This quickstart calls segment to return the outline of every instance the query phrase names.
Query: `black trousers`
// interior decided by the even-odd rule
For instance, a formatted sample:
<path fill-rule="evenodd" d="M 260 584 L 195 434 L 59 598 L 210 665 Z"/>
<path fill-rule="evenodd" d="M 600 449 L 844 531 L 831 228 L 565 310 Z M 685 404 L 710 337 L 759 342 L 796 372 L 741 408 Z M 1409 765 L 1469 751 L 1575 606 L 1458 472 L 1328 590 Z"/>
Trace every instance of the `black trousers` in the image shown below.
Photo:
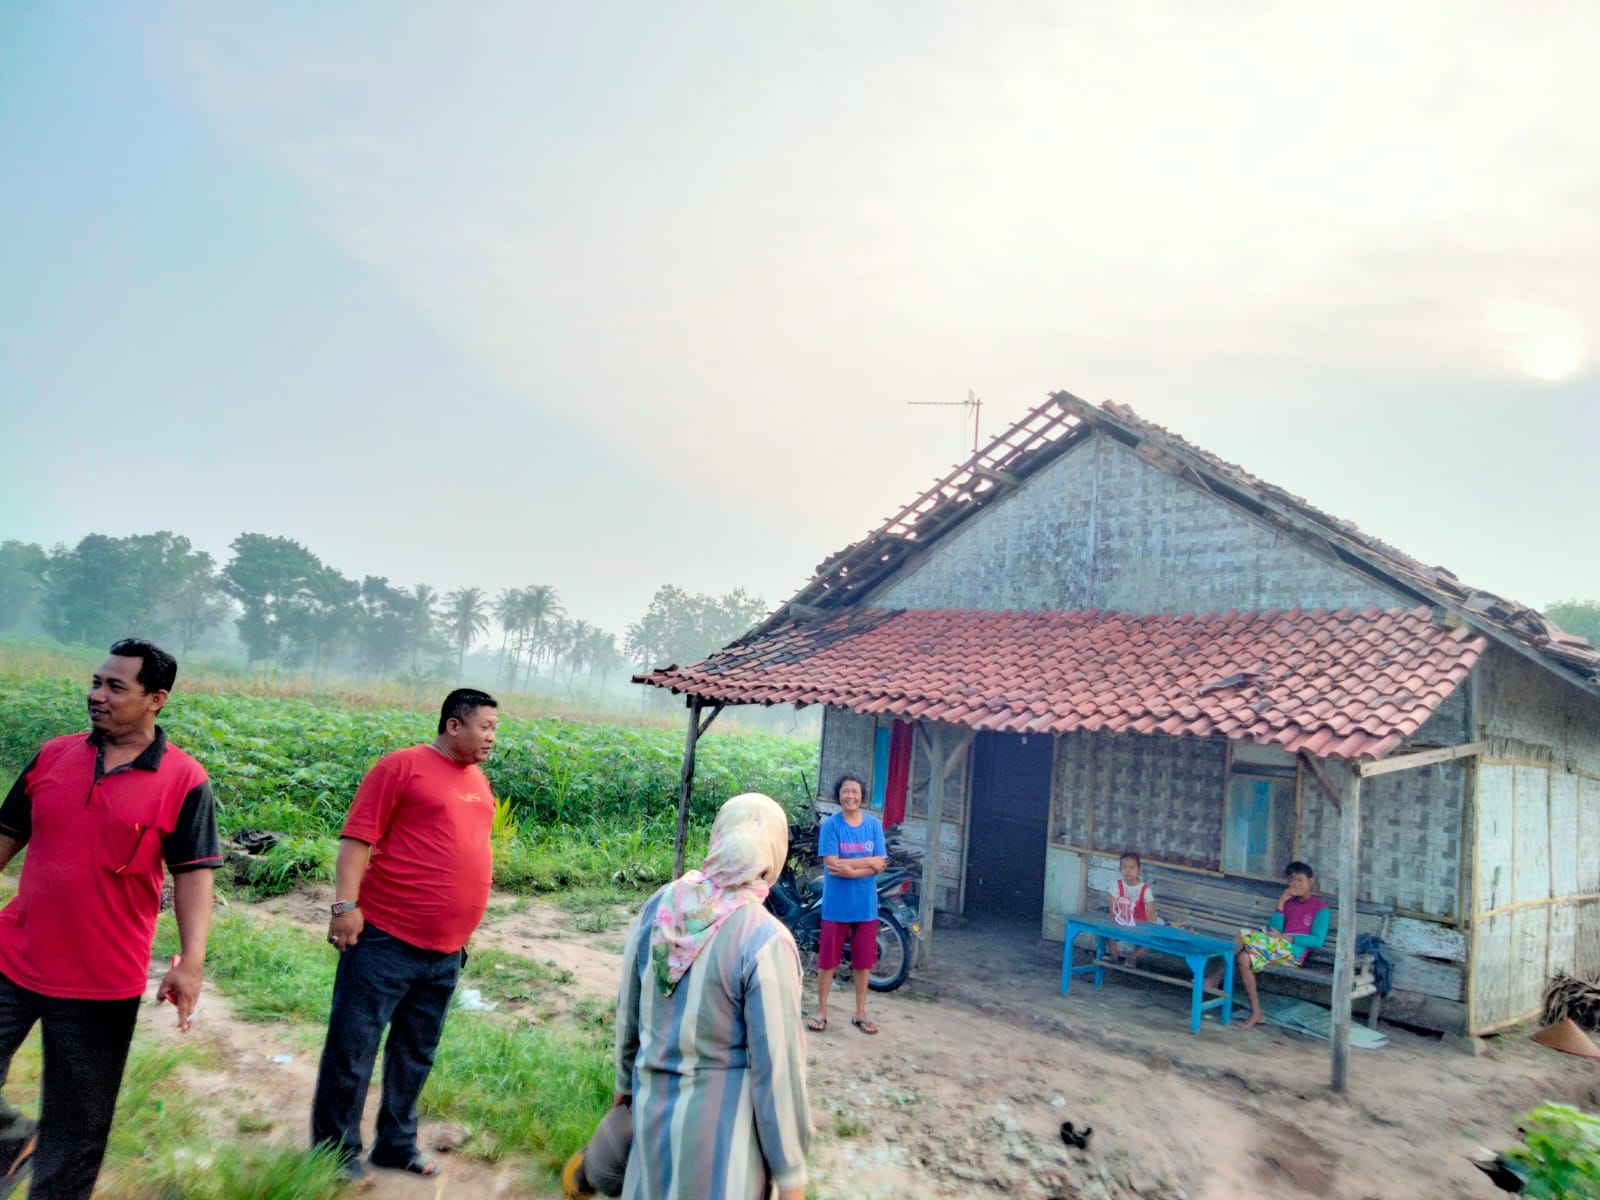
<path fill-rule="evenodd" d="M 103 1159 L 120 1085 L 137 1018 L 139 997 L 123 1000 L 83 1000 L 48 997 L 21 987 L 0 973 L 0 1085 L 8 1072 L 13 1056 L 36 1022 L 42 1026 L 43 1064 L 40 1119 L 29 1193 L 32 1200 L 86 1200 L 91 1194 Z"/>
<path fill-rule="evenodd" d="M 332 1146 L 346 1161 L 358 1158 L 362 1151 L 361 1118 L 379 1044 L 387 1025 L 381 1099 L 371 1160 L 392 1165 L 408 1163 L 417 1152 L 417 1099 L 430 1071 L 463 958 L 461 952 L 436 952 L 417 947 L 367 924 L 354 946 L 342 952 L 336 974 L 329 1025 L 313 1101 L 311 1128 L 312 1144 Z"/>

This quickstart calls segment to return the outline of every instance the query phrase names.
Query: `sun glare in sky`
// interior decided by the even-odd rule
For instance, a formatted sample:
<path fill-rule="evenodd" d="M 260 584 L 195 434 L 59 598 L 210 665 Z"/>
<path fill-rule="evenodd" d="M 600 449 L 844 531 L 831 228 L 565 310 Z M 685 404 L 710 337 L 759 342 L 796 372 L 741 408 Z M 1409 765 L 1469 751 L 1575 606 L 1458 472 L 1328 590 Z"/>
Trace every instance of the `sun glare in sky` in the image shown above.
<path fill-rule="evenodd" d="M 1510 366 L 1519 373 L 1540 381 L 1556 383 L 1571 378 L 1585 363 L 1586 341 L 1581 323 L 1570 312 L 1542 305 L 1506 304 L 1495 307 L 1491 314 L 1490 323 L 1496 334 L 1499 348 Z"/>

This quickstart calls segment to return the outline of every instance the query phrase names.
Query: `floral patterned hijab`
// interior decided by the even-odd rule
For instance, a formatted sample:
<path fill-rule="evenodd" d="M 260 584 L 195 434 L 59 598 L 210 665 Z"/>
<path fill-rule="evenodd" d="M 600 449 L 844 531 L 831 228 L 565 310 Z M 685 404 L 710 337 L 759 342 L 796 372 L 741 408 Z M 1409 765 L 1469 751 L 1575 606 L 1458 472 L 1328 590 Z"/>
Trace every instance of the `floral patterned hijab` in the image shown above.
<path fill-rule="evenodd" d="M 651 963 L 661 994 L 668 996 L 726 919 L 744 905 L 763 903 L 786 862 L 788 850 L 788 824 L 785 812 L 773 799 L 758 793 L 745 793 L 724 803 L 713 825 L 708 853 L 700 869 L 692 869 L 668 886 L 658 905 L 650 940 Z"/>

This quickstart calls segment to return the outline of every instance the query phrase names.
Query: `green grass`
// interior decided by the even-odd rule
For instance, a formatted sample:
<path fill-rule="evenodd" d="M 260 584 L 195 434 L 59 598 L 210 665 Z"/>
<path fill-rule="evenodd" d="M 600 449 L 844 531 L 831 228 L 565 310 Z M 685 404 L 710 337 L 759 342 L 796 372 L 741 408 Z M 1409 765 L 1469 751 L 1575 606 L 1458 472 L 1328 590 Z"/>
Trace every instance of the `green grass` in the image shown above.
<path fill-rule="evenodd" d="M 208 1126 L 209 1115 L 200 1100 L 187 1091 L 174 1075 L 179 1065 L 202 1058 L 193 1046 L 159 1046 L 136 1043 L 128 1061 L 99 1190 L 106 1194 L 136 1200 L 160 1200 L 182 1197 L 186 1200 L 321 1200 L 339 1195 L 345 1186 L 337 1164 L 327 1155 L 312 1155 L 301 1149 L 246 1142 L 216 1142 Z"/>
<path fill-rule="evenodd" d="M 208 1066 L 204 1052 L 194 1045 L 164 1046 L 135 1039 L 124 1075 L 115 1120 L 97 1193 L 129 1200 L 328 1200 L 343 1193 L 343 1181 L 334 1163 L 296 1148 L 275 1147 L 254 1140 L 219 1144 L 212 1136 L 205 1104 L 186 1090 L 176 1075 L 182 1065 Z M 36 1114 L 39 1079 L 39 1040 L 35 1032 L 15 1054 L 7 1080 L 7 1097 L 30 1114 Z M 250 1134 L 242 1119 L 236 1124 L 240 1134 Z"/>
<path fill-rule="evenodd" d="M 488 1159 L 525 1154 L 552 1171 L 586 1141 L 611 1099 L 613 1020 L 609 1005 L 579 1001 L 571 1009 L 574 1018 L 561 1028 L 537 1028 L 500 1013 L 451 1012 L 421 1108 L 427 1115 L 465 1124 L 474 1134 L 464 1151 Z M 335 960 L 314 934 L 289 923 L 245 914 L 219 913 L 213 924 L 207 963 L 208 984 L 227 994 L 237 1016 L 258 1021 L 326 1022 Z M 504 1001 L 539 1000 L 543 992 L 571 981 L 568 973 L 523 957 L 487 948 L 472 953 L 462 983 Z M 158 929 L 157 953 L 171 953 L 176 945 L 176 930 L 169 914 Z M 245 1114 L 239 1121 L 266 1120 L 260 1114 Z"/>
<path fill-rule="evenodd" d="M 570 984 L 573 980 L 572 972 L 530 958 L 514 955 L 495 948 L 475 948 L 470 951 L 467 965 L 462 974 L 460 987 L 477 988 L 487 1000 L 517 1003 L 541 1001 L 552 988 Z"/>
<path fill-rule="evenodd" d="M 453 1013 L 446 1026 L 435 1065 L 419 1104 L 425 1115 L 463 1123 L 473 1132 L 467 1151 L 493 1160 L 512 1153 L 527 1154 L 549 1171 L 556 1171 L 570 1154 L 584 1145 L 609 1106 L 614 1079 L 613 1047 L 603 1028 L 587 1024 L 576 1028 L 529 1028 L 498 1018 L 498 1014 Z"/>
<path fill-rule="evenodd" d="M 217 913 L 207 943 L 206 981 L 230 995 L 233 1011 L 243 1019 L 265 1022 L 288 1020 L 326 1022 L 337 959 L 334 953 L 317 935 L 286 923 L 245 913 Z M 165 957 L 178 951 L 176 926 L 171 914 L 165 914 L 159 922 L 154 953 Z"/>

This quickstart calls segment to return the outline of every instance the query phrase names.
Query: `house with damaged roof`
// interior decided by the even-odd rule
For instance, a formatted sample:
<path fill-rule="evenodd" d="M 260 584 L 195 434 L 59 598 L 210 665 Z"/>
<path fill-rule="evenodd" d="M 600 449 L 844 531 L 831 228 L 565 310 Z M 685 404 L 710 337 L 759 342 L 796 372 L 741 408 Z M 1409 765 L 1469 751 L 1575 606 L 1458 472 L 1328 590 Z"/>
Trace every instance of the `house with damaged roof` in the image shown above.
<path fill-rule="evenodd" d="M 1476 590 L 1134 415 L 1058 392 L 858 543 L 823 562 L 807 587 L 744 638 L 698 664 L 663 668 L 636 679 L 687 696 L 690 743 L 724 704 L 822 704 L 821 787 L 847 769 L 867 779 L 874 803 L 925 847 L 925 905 L 967 915 L 1009 914 L 1060 940 L 1067 915 L 1102 901 L 1124 848 L 1141 851 L 1161 901 L 1217 909 L 1276 896 L 1289 858 L 1311 861 L 1344 929 L 1382 927 L 1394 969 L 1385 1016 L 1445 1031 L 1484 1034 L 1535 1015 L 1554 972 L 1600 975 L 1600 653 L 1522 606 Z"/>

